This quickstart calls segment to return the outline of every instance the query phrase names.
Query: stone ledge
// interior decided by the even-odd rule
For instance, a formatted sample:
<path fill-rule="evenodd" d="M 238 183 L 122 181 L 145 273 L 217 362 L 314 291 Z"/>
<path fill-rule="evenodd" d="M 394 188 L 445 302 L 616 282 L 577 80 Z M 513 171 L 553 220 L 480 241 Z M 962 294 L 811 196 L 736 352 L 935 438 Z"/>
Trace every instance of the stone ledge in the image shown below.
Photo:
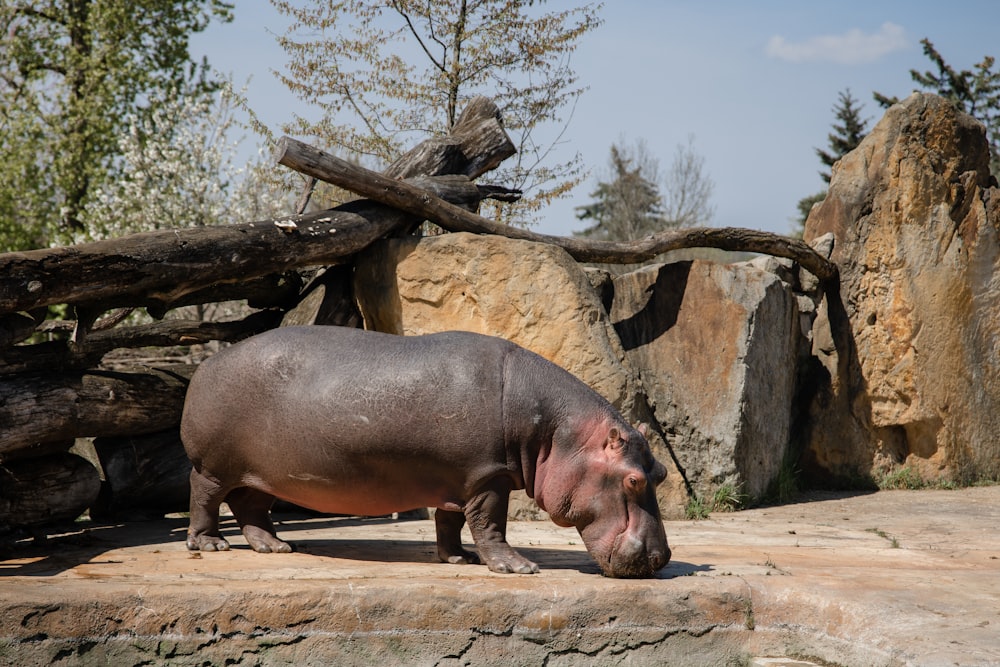
<path fill-rule="evenodd" d="M 544 569 L 538 576 L 496 575 L 482 567 L 434 564 L 433 523 L 321 518 L 285 518 L 278 531 L 298 547 L 296 554 L 254 554 L 235 536 L 231 552 L 191 554 L 183 547 L 184 519 L 87 528 L 81 533 L 51 537 L 45 545 L 16 544 L 0 565 L 0 663 L 35 664 L 126 663 L 337 664 L 518 665 L 543 664 L 745 664 L 753 656 L 792 657 L 840 665 L 985 665 L 1000 662 L 1000 535 L 1000 487 L 957 491 L 887 492 L 713 516 L 709 521 L 667 523 L 675 560 L 654 579 L 636 581 L 603 579 L 574 531 L 541 522 L 512 522 L 509 540 Z"/>

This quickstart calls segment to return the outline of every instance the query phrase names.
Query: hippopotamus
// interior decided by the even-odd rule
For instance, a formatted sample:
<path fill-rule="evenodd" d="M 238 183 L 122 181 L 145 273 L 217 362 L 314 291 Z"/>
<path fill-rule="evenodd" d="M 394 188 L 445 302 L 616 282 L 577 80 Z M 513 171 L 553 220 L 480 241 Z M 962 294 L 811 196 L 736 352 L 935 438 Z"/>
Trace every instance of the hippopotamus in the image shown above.
<path fill-rule="evenodd" d="M 506 540 L 507 507 L 510 491 L 523 488 L 558 526 L 577 528 L 585 546 L 607 577 L 648 577 L 668 563 L 670 553 L 654 490 L 666 477 L 665 467 L 653 457 L 642 428 L 631 427 L 606 399 L 562 368 L 508 340 L 469 332 L 447 332 L 416 336 L 403 336 L 348 328 L 318 325 L 280 328 L 256 335 L 225 349 L 203 362 L 191 378 L 181 422 L 181 438 L 193 465 L 187 549 L 205 551 L 230 549 L 219 531 L 219 506 L 225 499 L 251 548 L 258 552 L 290 552 L 291 546 L 277 537 L 269 512 L 276 498 L 324 513 L 377 516 L 426 507 L 435 508 L 437 556 L 446 563 L 485 563 L 492 572 L 531 574 L 540 568 L 512 548 Z M 461 530 L 467 521 L 479 554 L 463 549 Z"/>

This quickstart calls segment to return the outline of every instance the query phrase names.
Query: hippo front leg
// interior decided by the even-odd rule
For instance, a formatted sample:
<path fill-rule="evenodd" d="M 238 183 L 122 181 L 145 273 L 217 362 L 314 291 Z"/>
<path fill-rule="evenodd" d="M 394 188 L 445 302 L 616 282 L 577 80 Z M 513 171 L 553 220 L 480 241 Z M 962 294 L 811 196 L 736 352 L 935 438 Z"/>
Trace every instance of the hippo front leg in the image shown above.
<path fill-rule="evenodd" d="M 506 532 L 508 501 L 512 486 L 509 480 L 503 481 L 497 480 L 492 486 L 469 500 L 465 506 L 465 517 L 478 550 L 480 559 L 492 572 L 507 573 L 531 574 L 540 572 L 538 566 L 515 551 L 506 541 Z"/>

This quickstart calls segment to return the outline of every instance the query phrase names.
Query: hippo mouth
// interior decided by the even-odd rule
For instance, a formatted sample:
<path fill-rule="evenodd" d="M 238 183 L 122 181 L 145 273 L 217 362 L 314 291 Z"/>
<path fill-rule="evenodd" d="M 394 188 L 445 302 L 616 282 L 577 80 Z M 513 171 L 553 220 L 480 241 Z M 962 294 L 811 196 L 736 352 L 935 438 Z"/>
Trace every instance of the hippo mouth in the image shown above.
<path fill-rule="evenodd" d="M 671 555 L 669 547 L 664 547 L 665 553 L 661 550 L 648 548 L 645 543 L 626 530 L 619 534 L 615 539 L 613 543 L 607 567 L 602 567 L 606 575 L 615 578 L 648 578 L 652 576 L 669 562 Z"/>
<path fill-rule="evenodd" d="M 616 578 L 649 578 L 669 563 L 671 553 L 660 522 L 658 532 L 655 525 L 647 525 L 648 521 L 635 522 L 630 516 L 624 528 L 615 534 L 612 541 L 600 536 L 608 534 L 595 525 L 587 526 L 586 535 L 584 530 L 579 531 L 589 552 L 598 564 L 605 576 Z"/>

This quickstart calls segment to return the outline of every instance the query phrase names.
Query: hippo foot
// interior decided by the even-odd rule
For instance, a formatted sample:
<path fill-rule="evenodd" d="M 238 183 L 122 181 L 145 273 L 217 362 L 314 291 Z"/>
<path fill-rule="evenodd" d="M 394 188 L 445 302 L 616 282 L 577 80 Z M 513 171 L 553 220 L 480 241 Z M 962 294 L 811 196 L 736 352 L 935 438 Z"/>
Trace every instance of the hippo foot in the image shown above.
<path fill-rule="evenodd" d="M 262 553 L 289 553 L 293 551 L 291 544 L 279 539 L 265 529 L 254 526 L 244 526 L 243 530 L 244 536 L 251 547 L 255 552 Z"/>
<path fill-rule="evenodd" d="M 293 551 L 292 547 L 289 543 L 276 539 L 274 544 L 263 544 L 251 545 L 254 551 L 261 553 L 290 553 Z"/>
<path fill-rule="evenodd" d="M 439 557 L 442 562 L 459 565 L 472 564 L 480 564 L 480 557 L 475 553 L 464 549 L 460 549 L 455 552 L 447 552 L 439 551 Z"/>
<path fill-rule="evenodd" d="M 488 559 L 486 563 L 490 571 L 498 573 L 507 574 L 515 573 L 518 574 L 537 574 L 540 570 L 536 564 L 514 553 L 514 557 L 494 558 Z"/>
<path fill-rule="evenodd" d="M 199 536 L 189 536 L 186 544 L 188 549 L 192 551 L 203 551 L 207 552 L 222 551 L 227 551 L 231 548 L 229 544 L 223 537 L 215 536 L 201 535 Z"/>

